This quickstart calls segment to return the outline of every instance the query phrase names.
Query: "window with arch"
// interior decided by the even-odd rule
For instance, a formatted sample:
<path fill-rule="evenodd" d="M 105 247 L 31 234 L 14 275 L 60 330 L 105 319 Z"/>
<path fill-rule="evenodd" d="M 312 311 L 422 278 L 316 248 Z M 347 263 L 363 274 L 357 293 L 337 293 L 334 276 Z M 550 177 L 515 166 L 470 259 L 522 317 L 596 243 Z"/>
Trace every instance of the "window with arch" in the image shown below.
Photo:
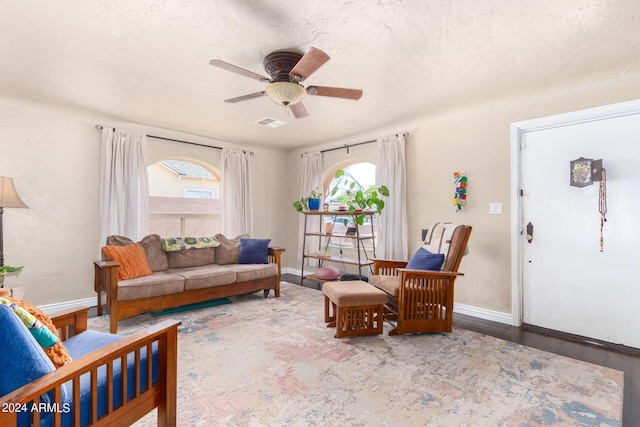
<path fill-rule="evenodd" d="M 331 169 L 324 183 L 323 193 L 325 194 L 325 202 L 329 204 L 331 211 L 337 211 L 342 204 L 345 196 L 344 191 L 338 191 L 333 197 L 329 193 L 336 185 L 335 173 L 337 169 L 342 169 L 349 174 L 365 189 L 375 187 L 376 165 L 370 162 L 355 162 L 353 163 L 339 165 Z M 348 228 L 354 226 L 352 217 L 347 216 L 334 218 L 330 216 L 324 217 L 325 227 L 328 227 L 326 223 L 331 223 L 332 232 L 336 234 L 344 234 Z M 374 214 L 373 222 L 369 221 L 369 217 L 365 218 L 365 222 L 360 228 L 360 234 L 373 234 L 377 236 L 377 220 Z M 356 247 L 356 242 L 354 239 L 342 238 L 331 238 L 330 246 L 348 247 Z M 361 242 L 365 248 L 372 248 L 374 243 L 370 240 L 365 240 Z"/>
<path fill-rule="evenodd" d="M 193 160 L 177 159 L 166 159 L 147 166 L 149 182 L 150 233 L 158 234 L 162 237 L 191 237 L 212 236 L 221 232 L 220 199 L 220 181 L 219 176 L 213 167 L 205 163 Z"/>

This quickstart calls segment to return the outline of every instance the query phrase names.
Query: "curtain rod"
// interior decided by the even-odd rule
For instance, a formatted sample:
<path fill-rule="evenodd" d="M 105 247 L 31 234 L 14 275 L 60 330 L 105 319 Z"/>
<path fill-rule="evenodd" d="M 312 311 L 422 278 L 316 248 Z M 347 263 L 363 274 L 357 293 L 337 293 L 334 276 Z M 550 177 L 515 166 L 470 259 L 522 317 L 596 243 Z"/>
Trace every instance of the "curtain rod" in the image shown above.
<path fill-rule="evenodd" d="M 369 140 L 371 141 L 367 141 L 353 144 L 344 144 L 343 146 L 331 148 L 329 149 L 321 150 L 320 153 L 322 153 L 339 150 L 343 149 L 347 149 L 347 154 L 349 154 L 349 149 L 352 147 L 368 144 L 377 142 L 377 140 Z M 405 138 L 409 136 L 409 132 L 405 132 L 401 134 L 405 137 Z M 306 154 L 308 153 L 303 153 Z"/>
<path fill-rule="evenodd" d="M 222 147 L 214 146 L 186 141 L 168 138 L 151 135 L 145 135 L 150 138 L 151 138 L 164 140 L 174 142 L 209 148 L 222 150 L 224 148 Z M 102 125 L 96 125 L 95 128 L 99 130 L 100 130 L 104 129 Z M 255 152 L 249 152 L 249 154 L 253 156 Z M 247 151 L 245 150 L 241 150 L 246 153 Z M 112 129 L 115 131 L 116 127 Z"/>

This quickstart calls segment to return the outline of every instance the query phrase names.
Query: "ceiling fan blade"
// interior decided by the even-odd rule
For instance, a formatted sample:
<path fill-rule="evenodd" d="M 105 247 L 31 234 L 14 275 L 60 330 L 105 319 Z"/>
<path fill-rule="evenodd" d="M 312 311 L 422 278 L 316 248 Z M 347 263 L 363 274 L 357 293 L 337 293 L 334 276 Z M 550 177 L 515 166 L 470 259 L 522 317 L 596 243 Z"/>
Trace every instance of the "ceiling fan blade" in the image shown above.
<path fill-rule="evenodd" d="M 301 101 L 297 103 L 289 106 L 295 118 L 298 119 L 306 117 L 309 115 L 307 110 L 302 101 Z"/>
<path fill-rule="evenodd" d="M 289 73 L 290 80 L 299 82 L 307 78 L 321 66 L 331 58 L 326 53 L 319 49 L 311 47 L 309 51 L 303 56 Z"/>
<path fill-rule="evenodd" d="M 269 78 L 245 69 L 223 61 L 215 59 L 209 61 L 210 65 L 229 71 L 263 82 L 268 82 L 272 81 Z"/>
<path fill-rule="evenodd" d="M 266 91 L 259 91 L 261 92 L 257 92 L 225 100 L 223 101 L 226 102 L 233 103 L 247 100 L 259 97 L 266 95 Z"/>
<path fill-rule="evenodd" d="M 335 87 L 313 86 L 309 86 L 306 90 L 309 95 L 319 96 L 323 96 L 341 98 L 357 100 L 361 98 L 363 91 L 359 89 L 339 88 Z"/>

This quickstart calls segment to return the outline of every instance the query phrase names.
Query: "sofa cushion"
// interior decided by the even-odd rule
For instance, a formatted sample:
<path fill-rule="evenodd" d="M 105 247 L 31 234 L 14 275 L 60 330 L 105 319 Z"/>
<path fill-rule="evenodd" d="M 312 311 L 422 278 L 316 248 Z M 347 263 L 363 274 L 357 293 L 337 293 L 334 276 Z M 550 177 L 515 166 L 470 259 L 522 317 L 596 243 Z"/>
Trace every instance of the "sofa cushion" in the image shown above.
<path fill-rule="evenodd" d="M 105 255 L 114 261 L 118 262 L 120 265 L 118 269 L 118 280 L 125 280 L 144 276 L 151 275 L 152 272 L 142 246 L 137 243 L 125 246 L 104 246 L 102 249 Z"/>
<path fill-rule="evenodd" d="M 160 271 L 164 271 L 168 269 L 168 263 L 166 255 L 164 251 L 162 251 L 162 240 L 160 236 L 156 234 L 151 234 L 146 236 L 139 242 L 143 249 L 150 267 L 153 272 Z M 136 243 L 127 237 L 118 235 L 112 235 L 107 237 L 106 242 L 106 246 L 126 246 Z"/>
<path fill-rule="evenodd" d="M 125 246 L 130 245 L 136 243 L 127 237 L 118 235 L 112 235 L 107 237 L 106 241 L 106 245 L 111 246 Z"/>
<path fill-rule="evenodd" d="M 260 239 L 240 238 L 239 255 L 239 264 L 268 264 L 268 249 L 271 239 Z"/>
<path fill-rule="evenodd" d="M 207 248 L 178 250 L 180 251 L 165 252 L 168 260 L 168 265 L 170 269 L 196 267 L 211 264 L 213 264 L 215 259 L 215 250 L 212 246 Z"/>
<path fill-rule="evenodd" d="M 230 264 L 225 266 L 236 272 L 236 281 L 239 282 L 251 281 L 276 276 L 278 272 L 276 264 L 270 263 L 272 264 Z"/>
<path fill-rule="evenodd" d="M 187 268 L 174 271 L 185 278 L 185 290 L 198 289 L 235 283 L 237 279 L 236 276 L 236 272 L 226 266 L 222 266 L 215 264 L 193 268 Z"/>
<path fill-rule="evenodd" d="M 371 278 L 371 283 L 376 287 L 382 290 L 388 294 L 398 298 L 399 294 L 399 276 L 383 275 L 373 275 Z"/>
<path fill-rule="evenodd" d="M 217 265 L 238 264 L 240 252 L 240 239 L 250 237 L 247 235 L 241 235 L 231 239 L 228 238 L 222 234 L 215 235 L 216 240 L 220 242 L 220 246 L 215 249 L 215 261 Z"/>
<path fill-rule="evenodd" d="M 133 300 L 181 292 L 184 290 L 184 277 L 168 271 L 154 273 L 153 275 L 126 280 L 120 280 L 118 283 L 118 300 Z"/>
<path fill-rule="evenodd" d="M 139 242 L 143 249 L 147 258 L 150 267 L 153 272 L 164 271 L 168 270 L 168 261 L 166 253 L 162 249 L 162 238 L 157 234 L 151 234 L 146 236 Z"/>

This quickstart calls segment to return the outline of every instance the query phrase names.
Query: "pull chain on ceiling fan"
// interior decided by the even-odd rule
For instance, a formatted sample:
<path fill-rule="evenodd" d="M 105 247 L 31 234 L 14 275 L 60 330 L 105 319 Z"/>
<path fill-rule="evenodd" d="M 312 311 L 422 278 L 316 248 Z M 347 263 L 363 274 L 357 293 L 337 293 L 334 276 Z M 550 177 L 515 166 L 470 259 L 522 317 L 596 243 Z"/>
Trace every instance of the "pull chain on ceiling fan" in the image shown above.
<path fill-rule="evenodd" d="M 302 100 L 306 95 L 321 96 L 358 100 L 364 92 L 359 89 L 354 89 L 319 86 L 310 86 L 306 88 L 300 84 L 331 58 L 326 53 L 319 49 L 313 47 L 303 56 L 297 53 L 284 51 L 274 52 L 266 56 L 263 62 L 265 69 L 271 78 L 266 77 L 218 59 L 210 60 L 210 65 L 269 84 L 263 90 L 258 92 L 224 100 L 233 103 L 248 100 L 266 95 L 277 104 L 290 108 L 296 118 L 300 118 L 308 116 L 307 108 L 302 104 Z"/>

